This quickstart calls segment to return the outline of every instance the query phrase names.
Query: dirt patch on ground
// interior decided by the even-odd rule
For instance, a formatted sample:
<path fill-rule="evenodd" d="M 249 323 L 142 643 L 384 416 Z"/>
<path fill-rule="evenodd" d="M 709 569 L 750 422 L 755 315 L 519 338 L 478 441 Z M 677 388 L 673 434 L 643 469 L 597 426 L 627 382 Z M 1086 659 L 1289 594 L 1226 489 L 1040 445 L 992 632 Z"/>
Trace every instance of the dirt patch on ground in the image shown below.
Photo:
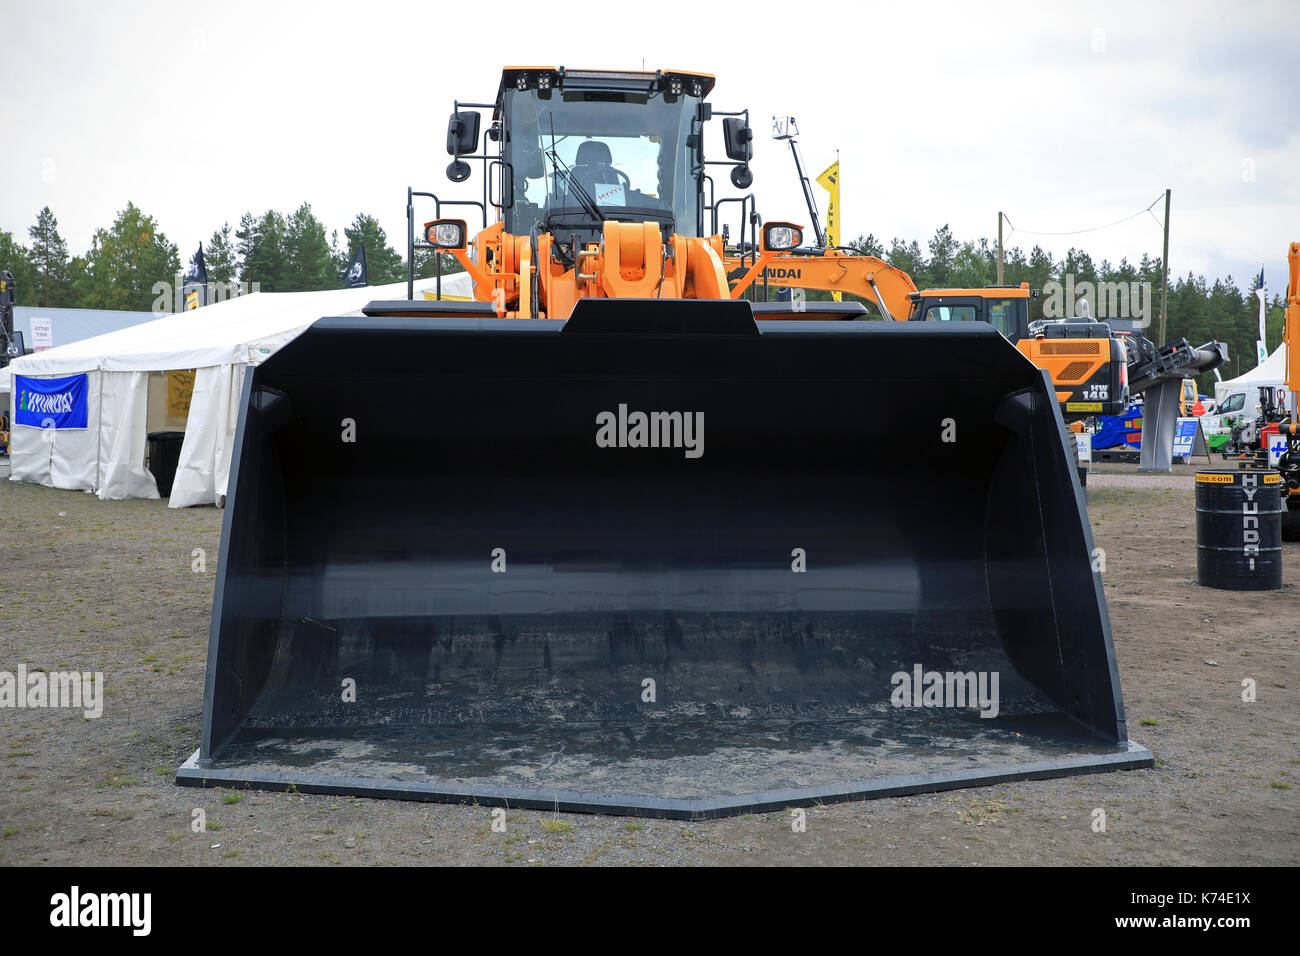
<path fill-rule="evenodd" d="M 66 710 L 0 710 L 0 863 L 7 864 L 608 864 L 1294 864 L 1300 861 L 1300 732 L 1300 544 L 1286 544 L 1285 590 L 1242 595 L 1197 587 L 1192 471 L 1181 467 L 1171 475 L 1137 475 L 1135 467 L 1106 466 L 1090 476 L 1087 493 L 1096 542 L 1106 553 L 1105 582 L 1132 737 L 1155 751 L 1156 768 L 808 809 L 806 832 L 796 833 L 786 812 L 695 823 L 510 811 L 505 834 L 492 831 L 487 809 L 348 798 L 179 788 L 172 781 L 174 770 L 198 745 L 210 606 L 222 515 L 215 509 L 170 510 L 160 501 L 101 502 L 90 495 L 0 481 L 0 671 L 25 667 L 104 672 L 107 684 L 105 716 L 94 720 Z M 1258 701 L 1247 704 L 1240 698 L 1245 677 L 1257 681 Z M 206 814 L 206 832 L 191 829 L 196 809 Z M 1091 826 L 1097 809 L 1106 811 L 1105 833 Z M 195 549 L 201 549 L 207 569 L 195 571 Z"/>

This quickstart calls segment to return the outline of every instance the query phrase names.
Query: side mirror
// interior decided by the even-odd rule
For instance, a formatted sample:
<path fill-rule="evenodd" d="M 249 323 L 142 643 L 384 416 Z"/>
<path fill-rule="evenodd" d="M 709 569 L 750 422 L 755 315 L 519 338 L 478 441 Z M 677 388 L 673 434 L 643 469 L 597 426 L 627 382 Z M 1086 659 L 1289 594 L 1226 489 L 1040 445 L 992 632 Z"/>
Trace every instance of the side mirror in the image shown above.
<path fill-rule="evenodd" d="M 741 117 L 728 117 L 723 119 L 723 129 L 725 150 L 729 159 L 746 163 L 752 159 L 752 143 L 753 135 L 752 130 Z"/>
<path fill-rule="evenodd" d="M 473 154 L 477 151 L 481 118 L 479 113 L 470 111 L 461 111 L 451 114 L 448 125 L 446 145 L 448 154 L 456 157 Z"/>
<path fill-rule="evenodd" d="M 733 185 L 738 189 L 747 189 L 752 185 L 753 179 L 752 169 L 747 165 L 739 165 L 732 168 L 730 175 L 730 179 Z"/>

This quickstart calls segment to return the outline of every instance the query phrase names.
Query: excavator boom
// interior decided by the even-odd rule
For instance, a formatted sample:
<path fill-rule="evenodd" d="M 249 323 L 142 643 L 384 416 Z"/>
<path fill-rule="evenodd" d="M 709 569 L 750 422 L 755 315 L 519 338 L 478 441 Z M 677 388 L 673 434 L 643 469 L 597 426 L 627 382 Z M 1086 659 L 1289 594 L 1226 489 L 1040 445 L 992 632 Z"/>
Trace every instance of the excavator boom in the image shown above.
<path fill-rule="evenodd" d="M 769 283 L 788 288 L 849 293 L 875 303 L 884 319 L 905 320 L 917 288 L 908 274 L 877 257 L 852 255 L 829 250 L 818 254 L 781 254 L 766 252 L 747 267 L 744 259 L 736 257 L 726 259 L 733 298 L 740 298 L 756 283 Z"/>

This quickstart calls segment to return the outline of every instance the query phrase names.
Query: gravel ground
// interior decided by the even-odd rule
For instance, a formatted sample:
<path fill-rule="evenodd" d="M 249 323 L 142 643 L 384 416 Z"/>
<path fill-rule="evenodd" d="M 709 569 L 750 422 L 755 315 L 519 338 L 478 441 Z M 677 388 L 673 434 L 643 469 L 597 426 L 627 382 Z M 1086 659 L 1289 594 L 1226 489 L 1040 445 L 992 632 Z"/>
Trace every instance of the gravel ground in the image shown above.
<path fill-rule="evenodd" d="M 1294 864 L 1300 861 L 1300 817 L 1295 785 L 1300 779 L 1300 544 L 1286 544 L 1284 590 L 1244 595 L 1196 587 L 1192 467 L 1161 476 L 1139 475 L 1131 465 L 1097 467 L 1086 489 L 1097 544 L 1106 551 L 1105 582 L 1132 736 L 1157 754 L 1153 769 L 810 808 L 806 832 L 794 833 L 785 812 L 695 823 L 510 811 L 505 834 L 492 831 L 487 809 L 319 796 L 178 788 L 171 775 L 198 744 L 209 615 L 221 517 L 216 509 L 169 510 L 161 501 L 100 502 L 90 495 L 0 481 L 0 670 L 37 667 L 105 672 L 105 716 L 93 721 L 67 710 L 0 710 L 0 863 L 9 864 L 618 864 L 680 865 L 741 864 Z M 1258 701 L 1241 701 L 1242 679 L 1257 680 Z M 206 572 L 193 571 L 195 548 L 206 551 Z M 1105 833 L 1090 826 L 1097 808 L 1106 812 Z M 206 815 L 206 832 L 191 828 L 196 810 Z"/>

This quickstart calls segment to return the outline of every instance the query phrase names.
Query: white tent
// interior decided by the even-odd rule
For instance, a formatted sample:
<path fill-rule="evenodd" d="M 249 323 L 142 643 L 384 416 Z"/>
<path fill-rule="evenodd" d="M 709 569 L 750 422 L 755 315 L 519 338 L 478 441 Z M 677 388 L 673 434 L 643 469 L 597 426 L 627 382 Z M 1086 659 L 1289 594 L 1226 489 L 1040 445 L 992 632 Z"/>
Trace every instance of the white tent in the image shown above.
<path fill-rule="evenodd" d="M 1268 386 L 1281 387 L 1285 381 L 1285 347 L 1283 343 L 1270 355 L 1265 362 L 1236 378 L 1215 383 L 1215 394 L 1216 404 L 1234 391 Z"/>
<path fill-rule="evenodd" d="M 11 480 L 35 482 L 53 487 L 94 491 L 101 499 L 158 498 L 156 482 L 145 466 L 145 448 L 148 432 L 184 428 L 184 439 L 170 499 L 171 508 L 225 502 L 243 375 L 322 316 L 356 314 L 371 300 L 406 298 L 405 282 L 382 286 L 300 293 L 254 293 L 18 358 L 5 370 L 14 376 L 57 377 L 86 374 L 87 428 L 75 430 L 16 426 L 11 429 Z M 167 372 L 195 370 L 187 416 L 174 419 L 167 406 Z M 442 279 L 443 298 L 469 298 L 469 275 L 461 273 Z M 416 295 L 433 286 L 433 280 L 419 280 Z M 12 390 L 7 399 L 11 423 L 16 402 Z"/>
<path fill-rule="evenodd" d="M 12 376 L 7 367 L 0 368 L 0 415 L 7 419 L 9 418 L 10 392 L 11 388 Z M 9 427 L 5 426 L 4 431 L 12 431 Z M 7 445 L 7 438 L 4 443 Z M 8 454 L 7 448 L 5 453 Z"/>

